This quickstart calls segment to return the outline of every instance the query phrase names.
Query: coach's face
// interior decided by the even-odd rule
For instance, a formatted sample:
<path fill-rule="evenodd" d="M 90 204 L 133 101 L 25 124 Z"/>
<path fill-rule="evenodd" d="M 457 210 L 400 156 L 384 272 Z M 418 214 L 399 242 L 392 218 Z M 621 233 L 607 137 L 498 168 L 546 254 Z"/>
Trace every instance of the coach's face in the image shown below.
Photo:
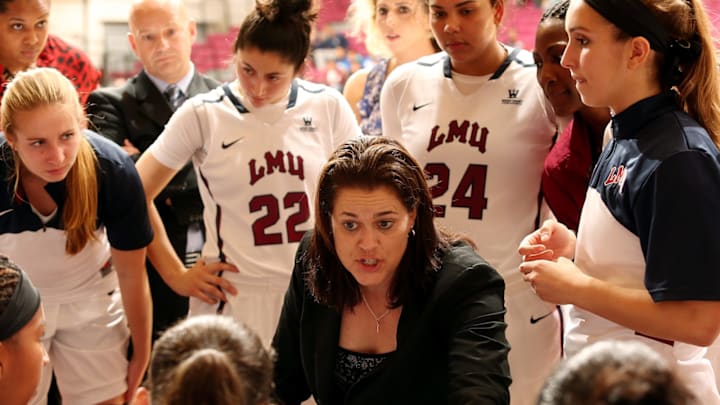
<path fill-rule="evenodd" d="M 135 4 L 132 9 L 129 21 L 130 30 L 128 37 L 132 49 L 143 65 L 145 70 L 150 74 L 169 83 L 175 83 L 188 73 L 190 66 L 190 60 L 192 45 L 196 35 L 196 26 L 194 21 L 188 18 L 182 4 L 176 0 L 146 0 Z"/>
<path fill-rule="evenodd" d="M 2 39 L 0 43 L 0 64 L 13 73 L 25 70 L 34 65 L 46 42 L 48 34 L 48 22 L 50 7 L 49 0 L 15 0 L 5 5 L 5 11 L 0 13 L 0 35 Z"/>

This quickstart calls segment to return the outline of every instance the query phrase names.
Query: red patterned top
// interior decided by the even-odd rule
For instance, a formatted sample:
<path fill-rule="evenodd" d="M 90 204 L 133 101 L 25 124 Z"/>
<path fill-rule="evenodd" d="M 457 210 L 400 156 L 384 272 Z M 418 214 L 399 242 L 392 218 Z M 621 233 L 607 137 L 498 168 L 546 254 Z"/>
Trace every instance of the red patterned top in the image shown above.
<path fill-rule="evenodd" d="M 95 68 L 87 54 L 79 48 L 69 44 L 58 37 L 53 35 L 48 35 L 45 47 L 40 54 L 37 60 L 36 65 L 40 67 L 52 67 L 57 69 L 72 81 L 75 85 L 80 96 L 80 100 L 83 105 L 86 103 L 89 93 L 98 87 L 102 75 L 101 71 Z M 0 99 L 4 93 L 8 77 L 12 78 L 12 74 L 8 73 L 0 64 L 0 68 L 3 74 L 0 78 Z"/>

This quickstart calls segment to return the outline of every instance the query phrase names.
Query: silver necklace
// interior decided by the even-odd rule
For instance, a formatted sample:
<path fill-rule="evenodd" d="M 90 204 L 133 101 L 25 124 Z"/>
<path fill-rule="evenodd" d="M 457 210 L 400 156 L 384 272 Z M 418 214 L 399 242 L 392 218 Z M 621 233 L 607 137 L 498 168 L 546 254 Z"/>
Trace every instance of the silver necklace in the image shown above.
<path fill-rule="evenodd" d="M 361 296 L 363 300 L 363 301 L 376 323 L 376 333 L 379 334 L 379 329 L 380 321 L 390 313 L 390 308 L 387 308 L 385 312 L 378 316 L 375 313 L 370 306 L 364 295 L 361 291 Z"/>

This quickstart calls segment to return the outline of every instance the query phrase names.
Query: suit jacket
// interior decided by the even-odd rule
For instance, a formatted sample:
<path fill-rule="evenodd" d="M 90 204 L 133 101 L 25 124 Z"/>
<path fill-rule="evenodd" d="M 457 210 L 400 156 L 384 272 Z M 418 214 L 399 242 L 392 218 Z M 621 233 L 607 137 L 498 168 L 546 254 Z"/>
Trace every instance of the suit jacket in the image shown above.
<path fill-rule="evenodd" d="M 319 405 L 334 404 L 508 404 L 510 379 L 507 357 L 509 346 L 505 337 L 504 282 L 500 275 L 466 244 L 451 247 L 444 256 L 442 268 L 435 273 L 434 285 L 428 296 L 417 302 L 404 302 L 397 332 L 397 349 L 377 368 L 354 384 L 345 395 L 338 392 L 334 380 L 341 317 L 338 311 L 318 303 L 309 292 L 304 280 L 307 237 L 299 248 L 290 285 L 286 294 L 280 322 L 272 344 L 277 354 L 275 373 L 276 397 L 283 405 L 298 404 L 312 394 Z"/>
<path fill-rule="evenodd" d="M 125 137 L 142 153 L 152 144 L 162 131 L 173 113 L 168 101 L 143 70 L 121 87 L 98 89 L 90 94 L 87 107 L 88 117 L 99 133 L 112 140 L 119 145 L 123 145 Z M 188 164 L 174 177 L 156 201 L 161 202 L 170 197 L 173 202 L 173 210 L 179 222 L 202 219 L 202 206 L 192 165 Z M 207 92 L 221 84 L 215 80 L 196 72 L 189 85 L 187 97 Z"/>

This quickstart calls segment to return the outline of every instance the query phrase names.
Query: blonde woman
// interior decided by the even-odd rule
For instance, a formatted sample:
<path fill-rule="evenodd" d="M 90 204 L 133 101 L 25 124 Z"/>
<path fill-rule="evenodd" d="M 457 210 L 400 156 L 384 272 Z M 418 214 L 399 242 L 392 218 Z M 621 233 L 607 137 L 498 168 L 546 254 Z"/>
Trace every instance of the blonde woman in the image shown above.
<path fill-rule="evenodd" d="M 370 53 L 381 58 L 375 66 L 358 70 L 348 78 L 343 93 L 353 109 L 363 132 L 369 135 L 382 135 L 382 128 L 380 114 L 380 92 L 386 78 L 395 67 L 432 53 L 439 51 L 430 31 L 428 7 L 424 0 L 354 0 L 349 11 L 355 26 L 355 32 L 365 36 L 365 44 Z"/>
<path fill-rule="evenodd" d="M 42 295 L 47 323 L 43 341 L 51 361 L 43 371 L 36 399 L 44 398 L 50 383 L 51 367 L 55 372 L 64 403 L 123 403 L 139 384 L 149 360 L 150 348 L 151 305 L 144 264 L 145 248 L 153 238 L 141 182 L 132 161 L 121 148 L 86 129 L 86 119 L 73 84 L 54 68 L 36 68 L 17 74 L 5 92 L 0 112 L 4 137 L 0 137 L 0 177 L 0 245 L 27 273 Z M 127 356 L 128 335 L 132 334 L 133 354 L 128 363 Z"/>

